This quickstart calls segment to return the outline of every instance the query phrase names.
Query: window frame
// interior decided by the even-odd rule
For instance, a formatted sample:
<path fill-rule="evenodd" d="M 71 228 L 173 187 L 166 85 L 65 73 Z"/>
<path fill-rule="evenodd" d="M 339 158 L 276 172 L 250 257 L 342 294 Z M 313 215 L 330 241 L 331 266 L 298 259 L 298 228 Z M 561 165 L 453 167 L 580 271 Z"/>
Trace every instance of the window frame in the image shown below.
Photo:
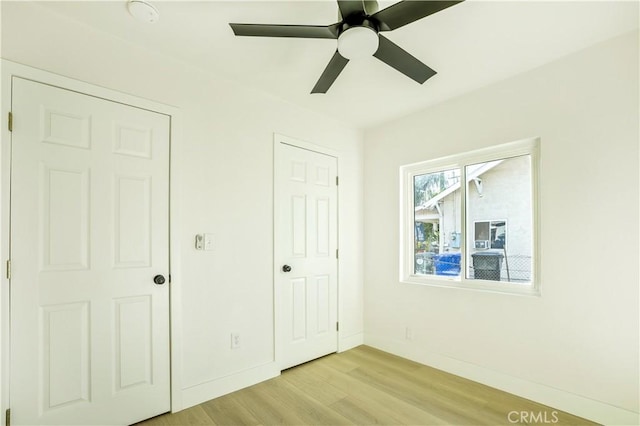
<path fill-rule="evenodd" d="M 540 221 L 539 216 L 540 204 L 538 191 L 540 138 L 530 138 L 435 159 L 400 166 L 400 216 L 399 279 L 401 283 L 453 288 L 460 288 L 504 293 L 540 296 Z M 513 283 L 466 278 L 469 253 L 468 237 L 473 239 L 473 224 L 469 223 L 467 207 L 467 176 L 466 166 L 525 155 L 529 155 L 531 160 L 532 247 L 532 279 L 530 284 Z M 419 275 L 414 273 L 414 264 L 415 260 L 414 245 L 415 208 L 414 203 L 414 176 L 438 172 L 453 168 L 460 168 L 461 214 L 460 231 L 461 235 L 460 248 L 461 255 L 460 266 L 460 277 L 453 277 L 437 275 Z"/>

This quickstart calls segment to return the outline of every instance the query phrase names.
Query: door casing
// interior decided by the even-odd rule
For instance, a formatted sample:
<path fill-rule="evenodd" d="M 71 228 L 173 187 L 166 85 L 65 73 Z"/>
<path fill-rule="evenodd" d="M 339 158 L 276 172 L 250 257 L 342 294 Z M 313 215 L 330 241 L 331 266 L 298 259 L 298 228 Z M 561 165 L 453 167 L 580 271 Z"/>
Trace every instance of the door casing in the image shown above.
<path fill-rule="evenodd" d="M 171 377 L 171 412 L 180 411 L 183 406 L 180 391 L 182 387 L 181 369 L 176 367 L 181 366 L 181 302 L 180 225 L 180 204 L 177 196 L 181 181 L 180 156 L 182 116 L 178 108 L 90 84 L 6 60 L 1 60 L 0 107 L 0 261 L 2 265 L 0 277 L 0 405 L 2 414 L 10 407 L 9 380 L 10 374 L 10 282 L 8 278 L 6 261 L 10 259 L 10 205 L 11 185 L 10 181 L 11 161 L 11 133 L 8 128 L 8 115 L 11 110 L 12 78 L 17 77 L 113 101 L 164 114 L 170 116 L 169 192 L 169 267 L 171 280 L 170 285 L 170 332 L 171 342 L 170 355 Z M 19 118 L 14 116 L 14 126 L 19 124 Z M 6 417 L 1 414 L 0 418 L 3 425 Z"/>

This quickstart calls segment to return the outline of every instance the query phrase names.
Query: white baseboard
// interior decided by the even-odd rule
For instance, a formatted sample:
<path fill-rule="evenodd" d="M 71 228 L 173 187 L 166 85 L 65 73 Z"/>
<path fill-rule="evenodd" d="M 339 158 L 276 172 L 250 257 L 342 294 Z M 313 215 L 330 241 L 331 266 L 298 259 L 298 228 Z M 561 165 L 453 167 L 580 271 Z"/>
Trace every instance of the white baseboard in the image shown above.
<path fill-rule="evenodd" d="M 272 362 L 213 380 L 187 388 L 182 390 L 182 410 L 204 402 L 227 394 L 256 384 L 280 375 L 280 370 L 276 364 Z"/>
<path fill-rule="evenodd" d="M 402 342 L 375 335 L 364 334 L 364 344 L 422 364 L 460 376 L 560 410 L 568 413 L 606 425 L 640 425 L 640 414 L 599 401 L 506 374 L 432 352 L 428 352 L 416 345 Z"/>
<path fill-rule="evenodd" d="M 363 333 L 360 333 L 352 335 L 343 337 L 341 336 L 339 340 L 338 347 L 338 352 L 343 352 L 350 349 L 354 348 L 363 344 L 364 338 Z"/>

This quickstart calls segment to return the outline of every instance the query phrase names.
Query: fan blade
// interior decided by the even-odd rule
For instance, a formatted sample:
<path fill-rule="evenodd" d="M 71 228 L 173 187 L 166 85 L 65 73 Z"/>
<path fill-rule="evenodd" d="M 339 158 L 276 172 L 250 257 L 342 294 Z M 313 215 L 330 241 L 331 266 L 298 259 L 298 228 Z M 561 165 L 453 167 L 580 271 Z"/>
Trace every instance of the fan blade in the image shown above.
<path fill-rule="evenodd" d="M 386 38 L 379 34 L 379 45 L 378 49 L 373 56 L 421 84 L 431 77 L 437 72 L 427 66 L 404 50 Z"/>
<path fill-rule="evenodd" d="M 396 29 L 452 6 L 453 6 L 465 0 L 453 1 L 418 1 L 406 0 L 395 4 L 376 13 L 370 16 L 379 22 L 379 31 L 388 31 Z"/>
<path fill-rule="evenodd" d="M 316 38 L 337 39 L 339 24 L 335 24 L 327 26 L 299 25 L 282 25 L 260 24 L 247 24 L 229 23 L 236 36 L 280 37 L 309 38 Z"/>
<path fill-rule="evenodd" d="M 347 18 L 348 16 L 355 15 L 362 15 L 366 14 L 364 0 L 339 0 L 337 1 L 340 13 L 343 19 Z"/>
<path fill-rule="evenodd" d="M 311 93 L 326 93 L 331 86 L 345 67 L 349 60 L 340 55 L 340 54 L 337 50 L 333 56 L 314 87 Z"/>

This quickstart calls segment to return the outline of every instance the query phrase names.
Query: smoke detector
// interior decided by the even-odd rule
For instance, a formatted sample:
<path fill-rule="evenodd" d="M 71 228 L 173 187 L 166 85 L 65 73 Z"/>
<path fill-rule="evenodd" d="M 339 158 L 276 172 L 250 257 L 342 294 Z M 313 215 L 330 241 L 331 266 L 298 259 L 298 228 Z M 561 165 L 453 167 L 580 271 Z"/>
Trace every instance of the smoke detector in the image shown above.
<path fill-rule="evenodd" d="M 156 23 L 159 19 L 159 13 L 157 9 L 149 3 L 143 0 L 130 0 L 127 5 L 129 13 L 135 18 L 140 21 L 146 23 Z"/>

